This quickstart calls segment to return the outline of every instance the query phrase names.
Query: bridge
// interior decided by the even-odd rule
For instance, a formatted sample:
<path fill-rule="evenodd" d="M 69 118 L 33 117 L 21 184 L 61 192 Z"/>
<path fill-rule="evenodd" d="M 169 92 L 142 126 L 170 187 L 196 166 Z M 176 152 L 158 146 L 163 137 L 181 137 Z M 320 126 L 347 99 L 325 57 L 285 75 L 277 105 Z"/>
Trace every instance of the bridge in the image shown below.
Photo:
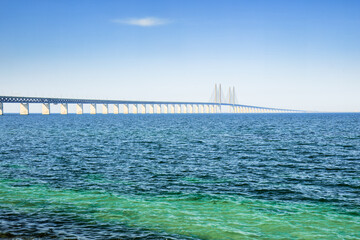
<path fill-rule="evenodd" d="M 221 89 L 221 83 L 218 88 L 216 84 L 214 90 L 212 99 L 208 102 L 188 102 L 166 101 L 141 101 L 119 100 L 82 99 L 64 98 L 31 97 L 11 96 L 0 96 L 0 115 L 3 115 L 4 103 L 20 103 L 20 115 L 29 115 L 29 104 L 42 104 L 42 115 L 50 115 L 50 108 L 51 104 L 60 104 L 60 114 L 68 114 L 68 104 L 76 104 L 76 114 L 83 114 L 83 108 L 84 104 L 90 104 L 90 114 L 97 114 L 96 104 L 102 105 L 102 114 L 109 114 L 109 105 L 113 104 L 113 113 L 118 114 L 120 113 L 125 114 L 134 113 L 149 114 L 186 113 L 190 114 L 201 113 L 205 114 L 222 113 L 222 107 L 229 107 L 231 113 L 300 113 L 305 111 L 287 109 L 263 107 L 238 104 L 236 99 L 235 88 L 229 88 L 228 96 L 224 98 Z"/>

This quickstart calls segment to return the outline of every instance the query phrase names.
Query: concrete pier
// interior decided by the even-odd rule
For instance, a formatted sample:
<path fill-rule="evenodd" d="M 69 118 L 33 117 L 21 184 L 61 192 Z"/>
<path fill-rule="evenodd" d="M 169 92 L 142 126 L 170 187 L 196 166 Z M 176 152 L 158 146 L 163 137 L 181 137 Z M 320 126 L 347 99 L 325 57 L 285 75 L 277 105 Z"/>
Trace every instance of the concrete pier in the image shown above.
<path fill-rule="evenodd" d="M 168 105 L 170 106 L 170 113 L 173 114 L 175 113 L 175 106 L 172 104 Z"/>
<path fill-rule="evenodd" d="M 137 114 L 138 112 L 138 108 L 137 104 L 133 104 L 133 114 Z"/>
<path fill-rule="evenodd" d="M 154 104 L 150 104 L 149 107 L 149 112 L 150 114 L 154 114 Z"/>
<path fill-rule="evenodd" d="M 214 113 L 214 105 L 210 105 L 210 113 Z"/>
<path fill-rule="evenodd" d="M 49 115 L 50 113 L 50 104 L 48 103 L 43 103 L 42 106 L 42 114 L 45 115 Z"/>
<path fill-rule="evenodd" d="M 119 104 L 114 104 L 113 107 L 114 107 L 113 112 L 115 114 L 119 114 Z"/>
<path fill-rule="evenodd" d="M 0 102 L 0 115 L 3 115 L 3 103 Z"/>
<path fill-rule="evenodd" d="M 165 104 L 163 106 L 163 113 L 166 114 L 168 113 L 168 106 L 169 105 Z"/>
<path fill-rule="evenodd" d="M 191 114 L 192 112 L 193 114 L 193 106 L 191 104 L 187 105 L 188 112 L 187 110 L 187 112 Z"/>
<path fill-rule="evenodd" d="M 80 114 L 79 115 L 83 114 L 83 104 L 79 103 L 81 104 L 76 104 L 76 114 Z"/>
<path fill-rule="evenodd" d="M 194 105 L 194 113 L 198 114 L 199 112 L 199 106 L 198 105 Z"/>
<path fill-rule="evenodd" d="M 29 103 L 20 103 L 20 115 L 28 115 L 29 113 Z"/>
<path fill-rule="evenodd" d="M 183 105 L 183 109 L 182 113 L 186 114 L 187 112 L 187 105 L 185 104 Z"/>
<path fill-rule="evenodd" d="M 145 104 L 141 104 L 141 114 L 145 114 L 146 112 L 146 105 Z"/>
<path fill-rule="evenodd" d="M 181 105 L 180 104 L 176 104 L 175 107 L 176 113 L 179 114 L 181 113 Z"/>
<path fill-rule="evenodd" d="M 60 114 L 64 115 L 68 114 L 68 104 L 66 103 L 62 103 L 60 106 Z"/>
<path fill-rule="evenodd" d="M 159 114 L 161 113 L 161 108 L 160 104 L 157 104 L 155 105 L 156 109 L 156 113 Z"/>
<path fill-rule="evenodd" d="M 94 103 L 90 104 L 90 114 L 96 114 L 96 105 L 97 104 Z"/>
<path fill-rule="evenodd" d="M 108 114 L 108 104 L 102 104 L 102 111 L 103 109 L 102 113 L 104 114 Z"/>
<path fill-rule="evenodd" d="M 123 104 L 123 113 L 125 114 L 129 114 L 129 105 L 127 104 Z"/>

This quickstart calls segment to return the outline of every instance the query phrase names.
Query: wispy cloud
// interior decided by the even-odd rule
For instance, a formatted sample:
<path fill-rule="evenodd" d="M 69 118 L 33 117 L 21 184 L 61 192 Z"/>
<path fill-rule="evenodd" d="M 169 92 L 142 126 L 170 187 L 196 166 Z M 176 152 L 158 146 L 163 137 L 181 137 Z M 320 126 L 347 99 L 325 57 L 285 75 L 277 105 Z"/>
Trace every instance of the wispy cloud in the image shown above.
<path fill-rule="evenodd" d="M 119 19 L 115 19 L 111 21 L 119 24 L 132 25 L 144 27 L 158 26 L 161 25 L 169 24 L 170 22 L 169 20 L 165 19 L 158 18 L 152 17 L 148 17 L 144 18 L 137 18 Z"/>

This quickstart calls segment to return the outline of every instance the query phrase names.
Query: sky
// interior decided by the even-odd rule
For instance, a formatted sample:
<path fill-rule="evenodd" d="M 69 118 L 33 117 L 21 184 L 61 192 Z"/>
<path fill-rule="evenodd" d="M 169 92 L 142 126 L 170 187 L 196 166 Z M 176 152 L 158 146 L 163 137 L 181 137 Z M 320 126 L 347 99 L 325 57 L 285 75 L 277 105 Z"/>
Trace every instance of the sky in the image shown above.
<path fill-rule="evenodd" d="M 360 1 L 304 0 L 232 0 L 213 1 L 209 0 L 151 0 L 112 1 L 78 0 L 67 1 L 33 0 L 0 0 L 0 95 L 11 96 L 27 96 L 138 100 L 209 101 L 215 84 L 222 84 L 224 92 L 234 85 L 239 104 L 317 111 L 345 112 L 360 111 Z"/>

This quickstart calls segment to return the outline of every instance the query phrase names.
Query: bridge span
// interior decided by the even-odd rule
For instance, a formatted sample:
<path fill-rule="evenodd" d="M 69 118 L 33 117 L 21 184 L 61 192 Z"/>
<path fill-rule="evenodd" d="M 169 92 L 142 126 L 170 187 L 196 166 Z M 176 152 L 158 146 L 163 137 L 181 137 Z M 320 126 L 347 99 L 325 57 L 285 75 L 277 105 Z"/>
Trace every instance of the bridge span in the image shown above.
<path fill-rule="evenodd" d="M 84 104 L 90 104 L 90 114 L 97 114 L 96 104 L 102 104 L 102 114 L 109 114 L 109 105 L 113 104 L 113 113 L 117 114 L 121 113 L 126 114 L 132 113 L 135 114 L 139 113 L 144 114 L 177 113 L 204 113 L 209 114 L 218 113 L 222 113 L 222 107 L 229 107 L 231 113 L 300 113 L 305 111 L 287 109 L 263 107 L 237 104 L 235 93 L 235 88 L 229 88 L 229 93 L 226 99 L 223 96 L 221 89 L 221 85 L 215 85 L 214 96 L 209 102 L 189 102 L 167 101 L 142 101 L 120 100 L 81 99 L 71 98 L 57 98 L 35 97 L 7 96 L 0 96 L 0 115 L 3 115 L 4 103 L 20 103 L 20 115 L 29 115 L 29 104 L 42 104 L 42 115 L 48 115 L 51 113 L 50 108 L 51 104 L 60 104 L 60 114 L 68 114 L 68 104 L 76 104 L 76 114 L 84 114 L 83 108 Z"/>
<path fill-rule="evenodd" d="M 170 113 L 217 113 L 221 113 L 221 107 L 226 106 L 230 107 L 232 113 L 298 113 L 304 111 L 295 110 L 254 106 L 228 103 L 208 102 L 185 102 L 163 101 L 139 101 L 117 100 L 84 99 L 58 98 L 32 97 L 0 96 L 0 115 L 3 114 L 4 103 L 20 103 L 20 115 L 29 115 L 29 104 L 42 104 L 42 114 L 47 115 L 51 113 L 50 108 L 50 104 L 60 104 L 60 114 L 68 114 L 68 104 L 76 104 L 76 114 L 83 114 L 83 108 L 84 104 L 90 104 L 90 114 L 97 114 L 96 104 L 102 104 L 102 114 L 109 114 L 109 105 L 113 103 L 113 113 L 117 114 L 121 113 L 126 114 L 131 113 L 135 114 L 139 113 L 143 114 L 147 113 L 151 114 Z"/>

